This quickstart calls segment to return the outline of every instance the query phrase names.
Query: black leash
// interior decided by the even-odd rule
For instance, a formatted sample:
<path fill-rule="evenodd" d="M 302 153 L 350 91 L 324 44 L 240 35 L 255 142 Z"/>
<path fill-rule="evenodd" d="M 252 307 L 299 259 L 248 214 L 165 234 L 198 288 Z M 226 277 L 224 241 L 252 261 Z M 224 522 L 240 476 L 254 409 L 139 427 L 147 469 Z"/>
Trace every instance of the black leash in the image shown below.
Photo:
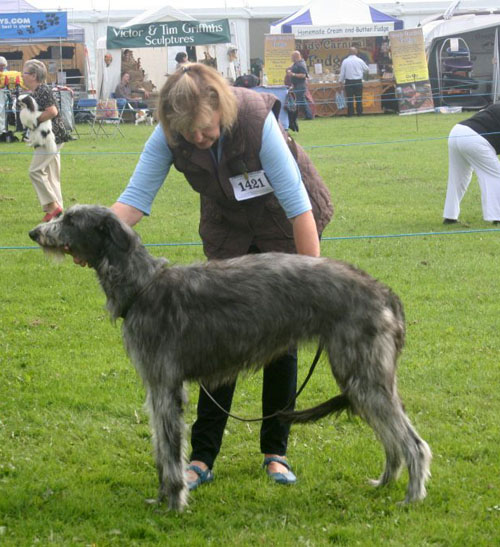
<path fill-rule="evenodd" d="M 320 342 L 315 356 L 308 373 L 300 388 L 284 408 L 271 414 L 270 415 L 258 418 L 245 418 L 235 415 L 224 409 L 210 393 L 201 381 L 200 383 L 200 387 L 214 404 L 223 412 L 230 417 L 243 422 L 257 422 L 272 418 L 282 413 L 290 407 L 297 399 L 309 381 L 315 369 L 323 350 L 323 344 Z"/>

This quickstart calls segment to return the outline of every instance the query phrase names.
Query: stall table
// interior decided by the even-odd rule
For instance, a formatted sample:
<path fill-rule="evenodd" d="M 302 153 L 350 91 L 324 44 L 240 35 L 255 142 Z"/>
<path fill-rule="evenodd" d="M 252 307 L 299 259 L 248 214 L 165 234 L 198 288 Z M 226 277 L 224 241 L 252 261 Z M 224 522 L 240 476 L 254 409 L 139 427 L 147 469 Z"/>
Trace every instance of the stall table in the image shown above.
<path fill-rule="evenodd" d="M 347 108 L 339 109 L 336 102 L 336 96 L 344 87 L 338 82 L 322 82 L 317 83 L 308 83 L 311 94 L 316 106 L 316 116 L 322 117 L 347 114 Z M 393 80 L 370 80 L 363 83 L 363 112 L 367 114 L 383 113 L 382 95 L 394 88 L 395 84 Z"/>

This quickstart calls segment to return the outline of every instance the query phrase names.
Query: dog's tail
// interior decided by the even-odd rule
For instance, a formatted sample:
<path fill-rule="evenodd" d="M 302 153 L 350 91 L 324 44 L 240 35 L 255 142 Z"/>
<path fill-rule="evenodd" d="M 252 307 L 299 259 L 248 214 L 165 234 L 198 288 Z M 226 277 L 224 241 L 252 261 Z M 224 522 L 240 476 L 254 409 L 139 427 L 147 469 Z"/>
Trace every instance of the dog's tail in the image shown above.
<path fill-rule="evenodd" d="M 279 419 L 284 422 L 289 423 L 305 423 L 318 420 L 332 413 L 339 413 L 352 407 L 346 394 L 341 394 L 315 407 L 300 411 L 295 411 L 283 412 L 279 414 Z"/>

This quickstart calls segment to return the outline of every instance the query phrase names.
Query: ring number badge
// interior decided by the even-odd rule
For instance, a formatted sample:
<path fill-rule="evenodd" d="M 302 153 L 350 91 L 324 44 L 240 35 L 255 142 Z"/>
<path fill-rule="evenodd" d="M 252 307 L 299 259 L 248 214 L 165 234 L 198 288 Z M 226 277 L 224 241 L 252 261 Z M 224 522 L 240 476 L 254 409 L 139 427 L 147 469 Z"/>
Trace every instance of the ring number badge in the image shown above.
<path fill-rule="evenodd" d="M 241 201 L 264 195 L 274 191 L 264 171 L 260 170 L 231 177 L 229 179 L 233 187 L 236 200 Z"/>

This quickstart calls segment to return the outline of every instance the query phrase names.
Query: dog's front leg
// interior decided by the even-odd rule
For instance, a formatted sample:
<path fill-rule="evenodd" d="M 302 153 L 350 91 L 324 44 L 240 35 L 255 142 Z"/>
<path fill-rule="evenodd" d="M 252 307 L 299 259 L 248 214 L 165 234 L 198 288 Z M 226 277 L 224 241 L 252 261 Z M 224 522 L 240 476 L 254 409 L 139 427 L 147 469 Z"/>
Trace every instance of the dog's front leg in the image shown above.
<path fill-rule="evenodd" d="M 170 509 L 181 511 L 187 504 L 188 490 L 184 470 L 185 441 L 184 436 L 183 406 L 184 394 L 182 384 L 174 387 L 159 386 L 149 390 L 148 396 L 156 459 L 159 481 L 159 502 L 166 498 Z"/>

